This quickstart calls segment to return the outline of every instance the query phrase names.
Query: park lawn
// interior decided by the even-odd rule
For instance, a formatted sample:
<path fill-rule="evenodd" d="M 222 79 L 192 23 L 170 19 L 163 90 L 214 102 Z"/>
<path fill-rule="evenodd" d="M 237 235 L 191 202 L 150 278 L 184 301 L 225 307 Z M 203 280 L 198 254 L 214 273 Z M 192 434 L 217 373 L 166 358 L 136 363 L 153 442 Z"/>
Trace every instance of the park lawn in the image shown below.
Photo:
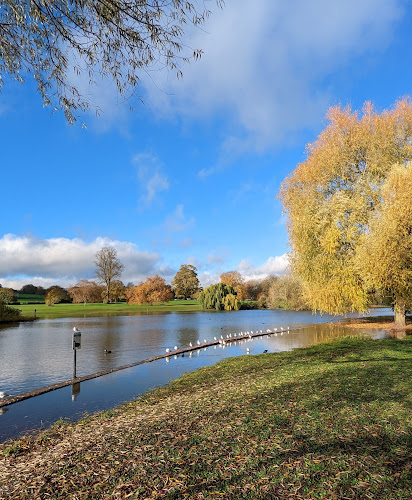
<path fill-rule="evenodd" d="M 184 376 L 170 384 L 113 410 L 90 416 L 77 423 L 61 422 L 47 431 L 0 445 L 0 497 L 28 499 L 175 498 L 211 499 L 216 498 L 273 499 L 412 499 L 411 417 L 412 337 L 403 340 L 393 339 L 376 341 L 350 338 L 289 352 L 232 358 Z"/>
<path fill-rule="evenodd" d="M 131 305 L 124 302 L 109 304 L 98 303 L 78 304 L 56 304 L 53 306 L 48 306 L 44 304 L 35 304 L 11 306 L 22 310 L 23 317 L 33 317 L 36 308 L 36 317 L 40 319 L 49 319 L 67 317 L 88 317 L 120 315 L 148 314 L 153 313 L 175 311 L 185 312 L 192 311 L 197 311 L 202 309 L 196 300 L 176 300 L 169 302 L 151 305 L 150 304 L 136 305 Z"/>
<path fill-rule="evenodd" d="M 40 302 L 44 303 L 45 297 L 44 295 L 34 294 L 24 294 L 18 293 L 18 295 L 17 299 L 20 304 L 26 304 L 30 302 Z"/>

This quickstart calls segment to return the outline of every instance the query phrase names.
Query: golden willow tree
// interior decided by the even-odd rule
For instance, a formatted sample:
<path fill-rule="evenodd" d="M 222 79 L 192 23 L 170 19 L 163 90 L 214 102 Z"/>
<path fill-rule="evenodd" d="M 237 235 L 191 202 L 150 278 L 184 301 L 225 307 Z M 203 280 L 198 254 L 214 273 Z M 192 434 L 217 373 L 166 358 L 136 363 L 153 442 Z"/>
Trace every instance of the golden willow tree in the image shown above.
<path fill-rule="evenodd" d="M 315 310 L 335 314 L 368 310 L 368 292 L 379 289 L 391 293 L 394 299 L 395 320 L 398 325 L 405 325 L 405 310 L 412 307 L 412 237 L 412 169 L 409 162 L 412 158 L 412 103 L 407 99 L 397 102 L 393 109 L 378 114 L 370 103 L 366 103 L 361 114 L 354 112 L 349 108 L 333 107 L 328 112 L 329 124 L 314 143 L 307 146 L 307 157 L 282 184 L 280 196 L 288 216 L 288 228 L 292 250 L 291 263 L 293 271 L 303 279 L 306 301 Z"/>

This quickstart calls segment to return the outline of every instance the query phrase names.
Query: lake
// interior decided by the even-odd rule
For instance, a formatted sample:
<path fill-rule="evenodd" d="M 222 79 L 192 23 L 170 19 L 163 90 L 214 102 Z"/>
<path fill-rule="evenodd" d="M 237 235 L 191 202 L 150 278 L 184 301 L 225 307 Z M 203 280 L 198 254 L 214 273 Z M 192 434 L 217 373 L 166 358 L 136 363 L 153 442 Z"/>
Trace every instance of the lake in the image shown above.
<path fill-rule="evenodd" d="M 130 400 L 149 389 L 164 385 L 182 374 L 204 366 L 209 366 L 227 357 L 246 354 L 246 348 L 250 348 L 250 354 L 261 354 L 265 349 L 269 352 L 278 352 L 306 346 L 353 333 L 352 329 L 325 324 L 341 318 L 316 315 L 306 311 L 299 312 L 279 310 L 252 310 L 232 312 L 196 312 L 86 318 L 65 318 L 24 323 L 0 328 L 0 390 L 13 395 L 72 378 L 73 369 L 73 353 L 72 346 L 73 326 L 82 331 L 81 349 L 77 351 L 77 377 L 140 361 L 164 353 L 167 348 L 190 346 L 188 342 L 207 341 L 234 333 L 289 327 L 289 332 L 223 347 L 215 346 L 188 354 L 137 366 L 55 391 L 0 409 L 0 442 L 29 430 L 45 427 L 62 417 L 78 419 L 85 413 L 108 409 L 124 401 Z M 392 315 L 391 308 L 380 308 L 371 310 L 371 315 Z M 384 333 L 364 331 L 377 338 Z"/>

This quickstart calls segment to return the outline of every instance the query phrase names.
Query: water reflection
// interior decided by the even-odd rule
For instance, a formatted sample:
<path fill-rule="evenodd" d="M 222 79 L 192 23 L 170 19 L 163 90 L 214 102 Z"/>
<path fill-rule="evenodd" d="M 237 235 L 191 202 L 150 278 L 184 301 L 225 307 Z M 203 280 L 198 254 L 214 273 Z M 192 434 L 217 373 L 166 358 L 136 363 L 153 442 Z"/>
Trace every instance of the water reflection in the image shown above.
<path fill-rule="evenodd" d="M 277 352 L 310 345 L 345 335 L 354 335 L 354 330 L 335 325 L 324 324 L 332 318 L 327 316 L 319 317 L 306 312 L 274 311 L 240 311 L 236 313 L 178 313 L 162 315 L 46 320 L 0 329 L 0 389 L 12 394 L 16 394 L 71 378 L 73 365 L 72 330 L 74 325 L 82 331 L 82 347 L 77 353 L 77 375 L 81 376 L 139 361 L 165 352 L 165 348 L 186 347 L 199 341 L 212 341 L 214 337 L 227 339 L 227 335 L 243 332 L 277 328 L 277 333 L 268 337 L 264 336 L 254 340 L 238 341 L 190 352 L 182 356 L 171 353 L 166 359 L 144 365 L 82 383 L 82 388 L 77 384 L 13 405 L 0 411 L 0 440 L 16 435 L 24 430 L 49 424 L 60 417 L 78 418 L 84 411 L 92 412 L 101 409 L 107 409 L 123 401 L 132 399 L 142 392 L 159 385 L 163 385 L 185 372 L 209 365 L 227 357 L 249 353 Z M 375 314 L 392 314 L 390 310 L 374 310 Z M 380 336 L 379 332 L 364 331 L 371 336 Z"/>
<path fill-rule="evenodd" d="M 80 387 L 81 383 L 79 382 L 75 382 L 77 383 L 72 384 L 71 389 L 71 397 L 72 401 L 75 401 L 77 397 L 80 393 Z"/>

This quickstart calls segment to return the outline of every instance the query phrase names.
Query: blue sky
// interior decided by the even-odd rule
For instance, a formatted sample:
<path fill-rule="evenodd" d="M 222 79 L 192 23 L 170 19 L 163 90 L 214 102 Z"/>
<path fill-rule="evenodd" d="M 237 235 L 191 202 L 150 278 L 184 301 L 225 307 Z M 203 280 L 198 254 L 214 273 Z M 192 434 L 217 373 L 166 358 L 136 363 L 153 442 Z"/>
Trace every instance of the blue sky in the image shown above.
<path fill-rule="evenodd" d="M 202 60 L 183 67 L 183 81 L 162 70 L 142 75 L 139 99 L 122 102 L 108 81 L 90 90 L 80 76 L 78 83 L 104 111 L 100 116 L 86 112 L 75 126 L 68 126 L 62 114 L 45 109 L 30 80 L 24 86 L 6 80 L 0 99 L 0 128 L 2 144 L 1 175 L 3 211 L 0 221 L 0 284 L 17 288 L 28 282 L 44 286 L 74 284 L 78 279 L 93 279 L 95 254 L 102 246 L 113 245 L 125 267 L 123 282 L 136 282 L 159 272 L 169 283 L 182 263 L 196 264 L 203 286 L 219 280 L 219 273 L 237 269 L 248 279 L 286 271 L 288 240 L 281 204 L 276 198 L 281 182 L 305 156 L 305 144 L 314 141 L 326 124 L 325 115 L 330 105 L 348 104 L 357 109 L 368 99 L 380 110 L 390 107 L 398 98 L 411 94 L 411 67 L 412 25 L 411 2 L 402 0 L 351 0 L 332 2 L 325 0 L 257 0 L 252 4 L 246 0 L 226 0 L 226 8 L 215 11 L 203 30 L 189 30 L 184 41 L 190 46 L 204 48 Z"/>

